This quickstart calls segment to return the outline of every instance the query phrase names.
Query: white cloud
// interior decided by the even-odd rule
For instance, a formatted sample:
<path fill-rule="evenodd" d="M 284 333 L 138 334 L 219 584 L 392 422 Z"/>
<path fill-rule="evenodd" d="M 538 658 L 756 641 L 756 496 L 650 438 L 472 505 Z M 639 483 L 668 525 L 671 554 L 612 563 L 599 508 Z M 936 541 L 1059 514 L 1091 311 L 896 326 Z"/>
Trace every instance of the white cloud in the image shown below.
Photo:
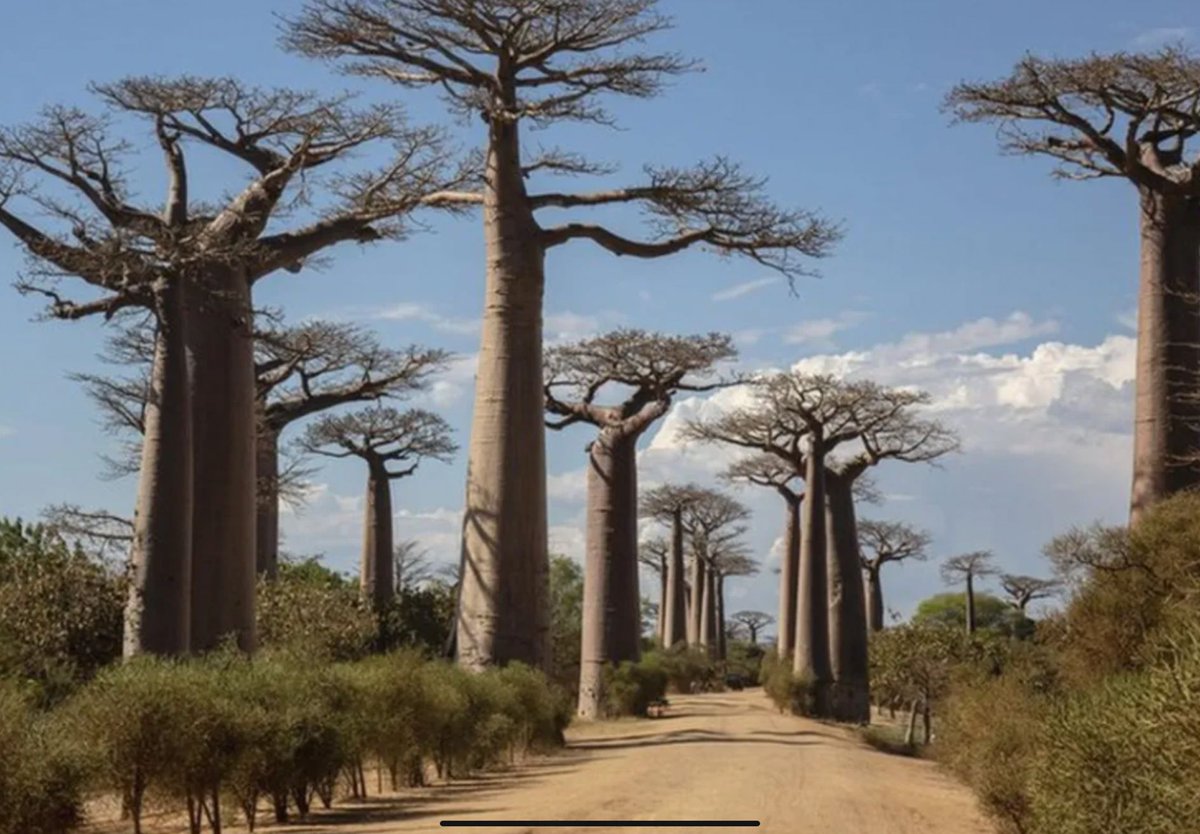
<path fill-rule="evenodd" d="M 1138 311 L 1136 306 L 1125 311 L 1119 313 L 1114 317 L 1116 322 L 1127 330 L 1136 332 L 1137 326 Z"/>
<path fill-rule="evenodd" d="M 447 408 L 463 400 L 471 392 L 477 372 L 479 355 L 477 352 L 467 355 L 460 356 L 452 360 L 447 370 L 435 377 L 427 392 L 415 398 L 414 402 L 431 405 L 436 408 Z"/>
<path fill-rule="evenodd" d="M 721 302 L 733 300 L 742 297 L 779 282 L 780 278 L 769 276 L 762 278 L 748 281 L 737 284 L 715 293 L 711 297 L 713 301 Z"/>
<path fill-rule="evenodd" d="M 1190 41 L 1193 35 L 1193 31 L 1190 27 L 1176 26 L 1169 27 L 1155 27 L 1138 33 L 1133 39 L 1133 46 L 1143 49 L 1153 49 L 1176 43 Z"/>
<path fill-rule="evenodd" d="M 805 344 L 818 347 L 831 347 L 833 343 L 832 339 L 837 334 L 853 327 L 862 322 L 868 317 L 866 313 L 859 311 L 846 311 L 833 318 L 825 318 L 802 321 L 791 327 L 784 333 L 783 340 L 786 344 Z"/>
<path fill-rule="evenodd" d="M 375 312 L 372 317 L 380 320 L 401 321 L 420 321 L 439 331 L 461 335 L 478 335 L 480 328 L 480 320 L 473 318 L 463 318 L 447 316 L 437 313 L 426 304 L 406 302 L 396 304 Z"/>

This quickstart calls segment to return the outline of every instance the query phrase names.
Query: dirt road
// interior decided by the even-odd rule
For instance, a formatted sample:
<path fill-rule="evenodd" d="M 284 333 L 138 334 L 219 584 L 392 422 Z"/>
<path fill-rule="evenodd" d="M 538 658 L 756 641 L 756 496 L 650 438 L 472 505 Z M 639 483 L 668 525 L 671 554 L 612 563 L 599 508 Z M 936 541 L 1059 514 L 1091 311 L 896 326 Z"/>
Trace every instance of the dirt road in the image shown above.
<path fill-rule="evenodd" d="M 892 756 L 866 747 L 848 731 L 777 713 L 760 690 L 673 698 L 667 716 L 660 719 L 577 725 L 568 733 L 569 748 L 562 754 L 503 773 L 427 791 L 398 805 L 381 802 L 375 807 L 341 812 L 361 815 L 359 824 L 335 827 L 338 832 L 386 834 L 456 830 L 468 832 L 499 831 L 525 834 L 529 827 L 440 829 L 440 820 L 588 820 L 757 819 L 766 834 L 992 834 L 976 809 L 972 795 L 928 762 Z M 561 834 L 568 831 L 632 832 L 646 829 L 615 827 L 577 829 L 537 828 L 538 834 Z M 308 831 L 331 831 L 328 818 Z M 700 831 L 693 827 L 657 830 Z"/>

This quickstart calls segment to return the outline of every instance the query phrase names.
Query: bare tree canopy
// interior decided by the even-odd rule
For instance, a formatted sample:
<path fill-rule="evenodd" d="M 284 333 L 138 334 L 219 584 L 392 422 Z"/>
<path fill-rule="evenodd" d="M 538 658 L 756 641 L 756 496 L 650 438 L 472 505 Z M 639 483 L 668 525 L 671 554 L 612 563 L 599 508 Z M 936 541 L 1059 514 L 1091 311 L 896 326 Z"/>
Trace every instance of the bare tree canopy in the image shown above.
<path fill-rule="evenodd" d="M 744 629 L 748 633 L 751 643 L 757 643 L 759 631 L 775 622 L 775 618 L 765 612 L 748 610 L 733 613 L 730 617 L 731 623 Z"/>
<path fill-rule="evenodd" d="M 1062 584 L 1057 580 L 1005 573 L 1000 576 L 1001 587 L 1013 605 L 1023 613 L 1032 602 L 1053 597 L 1061 590 Z"/>
<path fill-rule="evenodd" d="M 684 509 L 699 499 L 704 488 L 695 483 L 689 483 L 684 485 L 664 484 L 641 493 L 639 504 L 640 516 L 652 518 L 664 524 L 671 524 L 675 511 Z"/>
<path fill-rule="evenodd" d="M 1200 196 L 1200 156 L 1187 143 L 1200 133 L 1200 58 L 1179 47 L 1168 47 L 1152 54 L 1118 53 L 1071 60 L 1052 60 L 1026 55 L 1007 79 L 988 83 L 964 83 L 953 88 L 945 104 L 961 121 L 1000 121 L 1004 147 L 1012 152 L 1044 154 L 1062 162 L 1056 174 L 1073 180 L 1110 176 L 1124 177 L 1146 187 Z"/>
<path fill-rule="evenodd" d="M 451 439 L 451 429 L 444 419 L 428 411 L 414 409 L 401 412 L 395 409 L 376 406 L 345 415 L 327 415 L 310 425 L 301 442 L 306 451 L 332 458 L 358 457 L 387 464 L 410 464 L 406 467 L 385 469 L 389 477 L 398 478 L 412 475 L 423 460 L 430 459 L 446 462 L 451 460 L 458 447 Z"/>
<path fill-rule="evenodd" d="M 974 578 L 995 575 L 997 570 L 992 563 L 995 555 L 990 551 L 974 551 L 947 558 L 941 566 L 940 570 L 943 580 L 949 584 L 960 582 L 968 578 Z"/>
<path fill-rule="evenodd" d="M 547 411 L 563 418 L 546 424 L 558 430 L 579 421 L 627 432 L 646 428 L 667 411 L 675 393 L 680 391 L 701 392 L 736 383 L 734 378 L 713 378 L 714 365 L 737 357 L 730 336 L 715 333 L 699 336 L 672 336 L 631 329 L 623 329 L 577 343 L 552 347 L 545 354 L 544 382 Z M 598 405 L 595 400 L 607 388 L 616 387 L 626 392 L 625 400 L 614 406 Z"/>
<path fill-rule="evenodd" d="M 103 559 L 126 560 L 133 537 L 133 523 L 130 519 L 102 510 L 85 510 L 74 504 L 59 504 L 48 507 L 43 513 L 46 523 L 57 531 L 65 540 L 74 542 Z"/>
<path fill-rule="evenodd" d="M 640 564 L 650 569 L 653 573 L 663 575 L 665 571 L 670 552 L 670 542 L 662 537 L 655 537 L 639 543 L 638 560 Z"/>
<path fill-rule="evenodd" d="M 931 541 L 930 534 L 903 522 L 863 520 L 858 523 L 858 531 L 860 543 L 863 550 L 862 561 L 864 569 L 877 569 L 884 564 L 906 560 L 925 561 L 928 556 L 927 549 Z"/>

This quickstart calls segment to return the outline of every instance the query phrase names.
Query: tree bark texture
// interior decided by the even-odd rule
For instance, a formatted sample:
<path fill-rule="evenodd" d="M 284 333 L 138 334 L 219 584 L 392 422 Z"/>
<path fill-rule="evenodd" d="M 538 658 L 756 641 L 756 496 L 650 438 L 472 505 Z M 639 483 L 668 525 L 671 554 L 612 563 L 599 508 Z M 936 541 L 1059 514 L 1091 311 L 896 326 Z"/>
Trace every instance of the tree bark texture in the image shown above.
<path fill-rule="evenodd" d="M 701 598 L 701 604 L 700 645 L 705 648 L 709 657 L 716 657 L 718 650 L 717 627 L 716 576 L 710 565 L 705 571 L 703 590 Z"/>
<path fill-rule="evenodd" d="M 820 716 L 828 714 L 828 692 L 832 677 L 829 649 L 829 634 L 825 506 L 825 461 L 819 438 L 814 438 L 812 449 L 806 457 L 806 493 L 801 512 L 802 523 L 798 604 L 794 645 L 793 672 L 807 680 L 812 687 L 816 713 Z"/>
<path fill-rule="evenodd" d="M 485 302 L 468 461 L 467 488 L 463 535 L 464 571 L 456 640 L 459 663 L 472 670 L 516 660 L 543 669 L 549 660 L 547 524 L 542 366 L 542 311 L 544 280 L 544 252 L 525 192 L 516 125 L 493 119 L 486 162 L 484 220 L 487 261 Z"/>
<path fill-rule="evenodd" d="M 391 482 L 383 460 L 368 460 L 368 478 L 365 504 L 363 541 L 360 565 L 360 589 L 363 599 L 369 600 L 375 611 L 381 613 L 388 608 L 395 596 L 394 542 Z"/>
<path fill-rule="evenodd" d="M 777 633 L 777 652 L 782 659 L 792 654 L 795 635 L 800 555 L 800 510 L 803 499 L 790 493 L 785 493 L 786 517 L 783 554 L 781 559 L 780 582 L 780 596 Z"/>
<path fill-rule="evenodd" d="M 715 579 L 716 599 L 716 612 L 715 616 L 716 628 L 717 655 L 718 659 L 724 661 L 727 656 L 726 633 L 725 603 L 724 598 L 725 576 L 718 574 Z"/>
<path fill-rule="evenodd" d="M 668 593 L 667 580 L 668 582 L 666 560 L 660 561 L 659 579 L 660 593 L 656 616 L 655 643 L 659 645 L 663 643 L 665 631 L 665 620 L 666 604 Z"/>
<path fill-rule="evenodd" d="M 702 555 L 694 550 L 692 557 L 690 591 L 688 601 L 687 643 L 689 648 L 694 648 L 703 645 L 702 614 L 704 603 L 704 589 L 706 585 L 706 566 Z"/>
<path fill-rule="evenodd" d="M 256 568 L 259 575 L 271 580 L 277 579 L 278 574 L 279 534 L 279 456 L 278 451 L 279 437 L 275 431 L 263 425 L 264 421 L 260 417 L 258 434 L 256 440 L 256 475 L 258 495 L 256 515 Z"/>
<path fill-rule="evenodd" d="M 972 573 L 968 573 L 966 577 L 966 630 L 968 635 L 973 635 L 976 630 L 976 614 L 974 592 L 974 577 Z"/>
<path fill-rule="evenodd" d="M 664 606 L 663 647 L 670 648 L 687 642 L 686 601 L 684 574 L 683 535 L 681 510 L 676 509 L 672 521 L 671 544 L 666 574 L 667 580 L 667 593 Z"/>
<path fill-rule="evenodd" d="M 196 295 L 190 336 L 193 350 L 194 496 L 191 615 L 191 649 L 202 652 L 216 648 L 225 637 L 233 636 L 242 651 L 255 649 L 256 527 L 256 389 L 252 331 L 253 321 L 249 285 L 244 275 L 228 268 L 210 272 Z"/>
<path fill-rule="evenodd" d="M 1200 450 L 1200 407 L 1196 393 L 1200 363 L 1200 201 L 1143 189 L 1140 203 L 1141 223 L 1141 248 L 1135 402 L 1134 461 L 1131 497 L 1131 523 L 1136 523 L 1153 504 L 1177 492 L 1200 484 L 1200 466 L 1195 459 Z"/>
<path fill-rule="evenodd" d="M 151 389 L 146 409 L 134 534 L 131 550 L 132 576 L 126 604 L 123 653 L 127 658 L 142 653 L 185 655 L 190 649 L 190 592 L 192 536 L 193 449 L 186 290 L 178 280 L 165 287 L 160 300 L 151 377 Z"/>
<path fill-rule="evenodd" d="M 832 702 L 834 717 L 843 721 L 870 723 L 868 632 L 854 502 L 852 477 L 827 472 L 827 536 L 831 666 L 835 683 Z"/>
<path fill-rule="evenodd" d="M 581 717 L 592 718 L 600 716 L 604 697 L 603 678 L 605 666 L 639 659 L 641 625 L 637 549 L 637 493 L 636 438 L 603 430 L 589 449 L 586 545 L 579 701 L 578 711 Z"/>

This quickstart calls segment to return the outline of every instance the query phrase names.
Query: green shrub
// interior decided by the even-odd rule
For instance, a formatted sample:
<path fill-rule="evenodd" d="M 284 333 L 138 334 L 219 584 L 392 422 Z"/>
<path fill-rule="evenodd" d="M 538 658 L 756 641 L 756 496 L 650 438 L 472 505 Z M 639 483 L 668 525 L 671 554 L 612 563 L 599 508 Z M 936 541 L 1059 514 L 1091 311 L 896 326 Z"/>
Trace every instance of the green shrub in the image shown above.
<path fill-rule="evenodd" d="M 560 746 L 564 743 L 563 733 L 572 718 L 572 705 L 569 697 L 565 692 L 551 684 L 543 673 L 519 663 L 513 663 L 496 672 L 502 686 L 509 690 L 510 696 L 506 702 L 510 711 L 509 716 L 516 726 L 516 740 L 519 752 L 526 752 L 533 749 L 546 749 Z"/>
<path fill-rule="evenodd" d="M 421 667 L 427 662 L 415 651 L 405 651 L 371 659 L 358 665 L 360 683 L 363 687 L 365 712 L 372 717 L 369 736 L 364 740 L 368 749 L 388 771 L 395 789 L 403 781 L 411 785 L 421 784 L 423 780 L 422 759 L 434 752 L 436 737 L 430 730 L 431 724 L 424 718 L 430 710 L 430 692 L 421 674 Z"/>
<path fill-rule="evenodd" d="M 727 647 L 727 657 L 725 663 L 725 673 L 738 675 L 745 681 L 746 685 L 756 685 L 762 683 L 761 668 L 766 656 L 777 654 L 774 650 L 744 641 L 730 641 Z"/>
<path fill-rule="evenodd" d="M 637 663 L 626 661 L 616 666 L 607 666 L 604 673 L 604 705 L 606 714 L 610 716 L 646 716 L 651 703 L 664 697 L 669 679 L 668 673 L 658 655 L 650 654 Z"/>
<path fill-rule="evenodd" d="M 356 589 L 345 582 L 336 583 L 315 569 L 301 571 L 294 568 L 289 572 L 281 572 L 279 579 L 272 581 L 261 580 L 258 587 L 257 624 L 260 643 L 263 648 L 289 652 L 312 662 L 342 662 L 366 657 L 379 635 L 379 623 Z"/>
<path fill-rule="evenodd" d="M 818 701 L 820 694 L 814 682 L 803 676 L 796 676 L 792 669 L 790 661 L 776 659 L 772 662 L 765 663 L 767 676 L 763 682 L 763 689 L 780 711 L 803 716 L 813 716 L 818 714 Z"/>
<path fill-rule="evenodd" d="M 723 682 L 717 664 L 710 658 L 705 650 L 679 646 L 668 649 L 658 649 L 645 653 L 643 660 L 662 670 L 667 675 L 667 687 L 669 691 L 680 694 L 686 694 L 706 688 L 712 690 L 723 688 Z"/>
<path fill-rule="evenodd" d="M 70 745 L 68 734 L 45 715 L 36 713 L 31 707 L 26 696 L 18 692 L 15 687 L 0 684 L 0 834 L 60 834 L 76 827 L 81 821 L 81 790 L 84 774 L 82 759 L 76 749 Z"/>

